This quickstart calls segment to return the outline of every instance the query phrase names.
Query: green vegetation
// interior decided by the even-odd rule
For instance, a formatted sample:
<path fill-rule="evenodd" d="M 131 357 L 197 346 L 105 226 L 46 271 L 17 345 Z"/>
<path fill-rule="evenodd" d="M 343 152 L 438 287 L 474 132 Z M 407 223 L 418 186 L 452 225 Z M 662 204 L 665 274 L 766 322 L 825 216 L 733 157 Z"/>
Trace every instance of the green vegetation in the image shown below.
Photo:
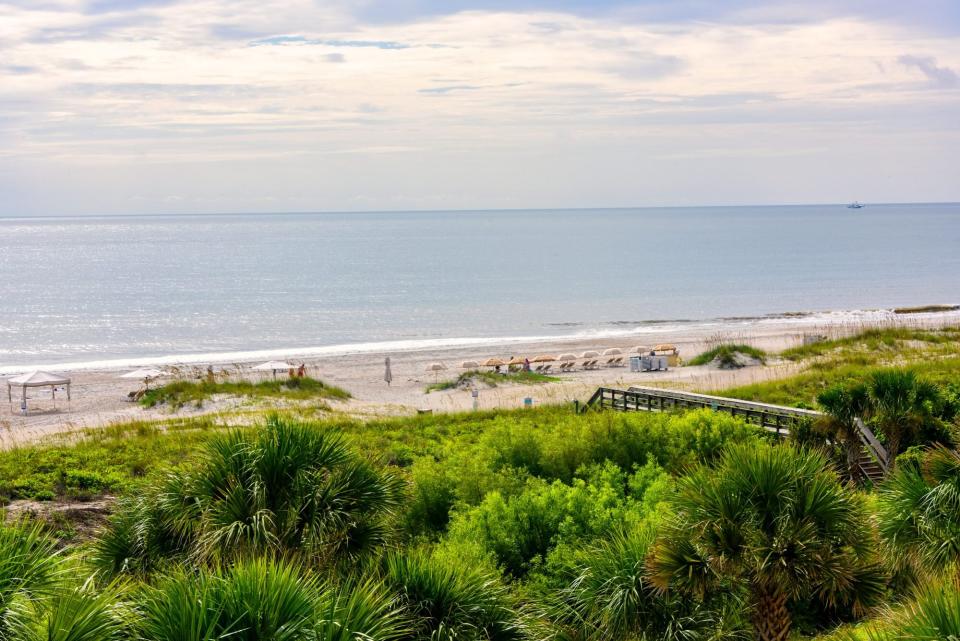
<path fill-rule="evenodd" d="M 492 371 L 471 370 L 462 373 L 454 380 L 443 381 L 429 385 L 425 388 L 426 392 L 471 388 L 476 384 L 482 384 L 490 388 L 494 388 L 502 384 L 511 384 L 532 385 L 559 381 L 559 378 L 536 372 L 519 370 L 500 372 Z"/>
<path fill-rule="evenodd" d="M 0 486 L 7 498 L 84 499 L 116 494 L 107 523 L 98 534 L 54 540 L 50 523 L 0 525 L 0 640 L 278 641 L 606 641 L 722 639 L 872 641 L 955 639 L 960 629 L 960 517 L 960 459 L 953 436 L 958 426 L 956 390 L 942 373 L 954 335 L 944 331 L 931 341 L 895 336 L 886 356 L 908 348 L 939 355 L 928 367 L 893 368 L 885 358 L 863 352 L 871 337 L 834 346 L 858 361 L 842 363 L 831 349 L 800 359 L 824 377 L 821 384 L 781 390 L 829 412 L 811 433 L 784 442 L 727 414 L 705 410 L 676 413 L 575 412 L 566 407 L 361 420 L 303 405 L 270 416 L 258 412 L 118 426 L 0 453 Z M 899 456 L 894 474 L 876 488 L 846 482 L 856 446 L 855 419 L 864 418 Z"/>
<path fill-rule="evenodd" d="M 225 395 L 245 397 L 256 399 L 277 398 L 296 400 L 309 400 L 322 399 L 345 400 L 350 398 L 350 394 L 344 390 L 334 386 L 327 385 L 322 381 L 307 377 L 298 378 L 294 377 L 259 382 L 241 381 L 180 380 L 146 391 L 140 401 L 145 407 L 153 407 L 159 405 L 167 405 L 174 410 L 190 404 L 200 408 L 204 401 L 215 395 Z"/>
<path fill-rule="evenodd" d="M 721 344 L 696 356 L 684 364 L 691 366 L 707 365 L 715 362 L 721 369 L 733 369 L 742 367 L 744 358 L 750 358 L 765 364 L 767 357 L 766 351 L 744 344 Z"/>

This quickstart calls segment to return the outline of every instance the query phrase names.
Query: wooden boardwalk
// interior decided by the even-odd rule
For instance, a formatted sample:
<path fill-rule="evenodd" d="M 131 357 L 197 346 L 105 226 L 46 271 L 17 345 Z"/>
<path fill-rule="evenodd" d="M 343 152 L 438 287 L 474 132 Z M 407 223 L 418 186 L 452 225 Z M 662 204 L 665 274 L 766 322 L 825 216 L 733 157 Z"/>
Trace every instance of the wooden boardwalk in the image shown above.
<path fill-rule="evenodd" d="M 648 387 L 633 386 L 625 390 L 613 388 L 600 387 L 581 409 L 582 411 L 590 407 L 620 411 L 653 411 L 657 412 L 704 408 L 727 413 L 759 426 L 780 436 L 787 436 L 793 426 L 821 418 L 824 414 L 816 411 L 709 395 Z M 857 425 L 861 441 L 868 459 L 860 467 L 870 467 L 869 459 L 876 463 L 878 474 L 865 469 L 864 473 L 871 478 L 883 476 L 890 468 L 887 452 L 867 426 L 858 420 Z"/>

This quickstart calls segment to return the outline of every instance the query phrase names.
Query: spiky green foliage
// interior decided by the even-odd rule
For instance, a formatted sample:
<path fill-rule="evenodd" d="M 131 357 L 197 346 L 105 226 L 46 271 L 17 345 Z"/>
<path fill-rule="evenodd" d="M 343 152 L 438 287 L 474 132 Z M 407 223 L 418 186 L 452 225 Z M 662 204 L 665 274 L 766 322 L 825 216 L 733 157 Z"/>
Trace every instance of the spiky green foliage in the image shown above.
<path fill-rule="evenodd" d="M 354 641 L 368 639 L 379 641 L 391 641 L 410 637 L 414 631 L 414 622 L 402 608 L 399 598 L 389 591 L 382 583 L 369 578 L 349 580 L 339 586 L 326 588 L 319 596 L 315 618 L 315 641 Z"/>
<path fill-rule="evenodd" d="M 241 561 L 227 570 L 180 571 L 164 579 L 155 587 L 147 588 L 141 598 L 138 632 L 145 641 L 291 641 L 312 640 L 317 621 L 318 597 L 321 587 L 316 578 L 300 572 L 293 564 L 259 558 Z"/>
<path fill-rule="evenodd" d="M 927 452 L 920 466 L 902 464 L 880 490 L 880 530 L 892 553 L 907 557 L 934 572 L 944 571 L 960 563 L 960 452 L 940 446 Z"/>
<path fill-rule="evenodd" d="M 126 607 L 121 598 L 120 585 L 114 584 L 98 588 L 91 579 L 79 586 L 61 593 L 51 602 L 49 610 L 44 618 L 34 627 L 22 630 L 17 636 L 18 641 L 120 641 L 130 638 L 127 624 Z"/>
<path fill-rule="evenodd" d="M 399 503 L 404 483 L 397 477 L 371 466 L 349 449 L 339 433 L 320 430 L 313 426 L 272 417 L 259 431 L 233 431 L 212 439 L 198 468 L 169 474 L 141 499 L 129 502 L 112 520 L 110 526 L 95 546 L 93 557 L 99 568 L 111 573 L 149 569 L 164 558 L 185 555 L 210 564 L 262 553 L 278 555 L 297 554 L 321 563 L 354 559 L 383 545 L 386 535 L 384 523 Z"/>
<path fill-rule="evenodd" d="M 0 526 L 0 639 L 4 640 L 12 638 L 13 631 L 26 629 L 39 614 L 48 600 L 55 595 L 65 578 L 63 559 L 57 554 L 55 542 L 41 531 L 39 525 L 16 524 L 12 526 Z"/>
<path fill-rule="evenodd" d="M 847 629 L 829 637 L 830 641 L 955 641 L 960 638 L 960 589 L 956 582 L 936 583 L 923 587 L 917 596 L 904 606 L 890 610 L 880 619 L 854 629 Z"/>
<path fill-rule="evenodd" d="M 559 638 L 586 641 L 612 639 L 652 638 L 664 640 L 684 640 L 704 638 L 723 624 L 709 609 L 694 602 L 661 592 L 651 584 L 646 568 L 646 560 L 656 537 L 656 529 L 648 524 L 640 527 L 616 534 L 589 549 L 580 560 L 574 580 L 548 604 L 548 616 L 556 626 Z M 726 638 L 734 638 L 736 631 L 727 630 Z"/>
<path fill-rule="evenodd" d="M 874 408 L 876 424 L 886 439 L 886 444 L 891 460 L 895 461 L 903 446 L 911 444 L 924 425 L 935 420 L 933 413 L 933 404 L 939 399 L 939 388 L 930 382 L 917 376 L 914 371 L 903 369 L 887 369 L 873 372 L 868 381 L 869 394 Z"/>
<path fill-rule="evenodd" d="M 437 641 L 452 641 L 456 639 L 480 639 L 494 641 L 510 641 L 523 638 L 525 631 L 523 619 L 516 611 L 516 604 L 511 600 L 505 587 L 497 578 L 472 569 L 456 567 L 416 553 L 389 555 L 385 561 L 385 573 L 387 584 L 400 595 L 401 603 L 415 620 L 419 638 L 427 638 Z"/>
<path fill-rule="evenodd" d="M 830 607 L 863 613 L 878 600 L 886 585 L 875 555 L 875 539 L 860 501 L 843 487 L 820 453 L 783 446 L 739 446 L 728 449 L 715 469 L 703 467 L 680 479 L 675 505 L 677 517 L 658 542 L 651 561 L 651 580 L 662 590 L 673 589 L 702 598 L 722 585 L 735 585 L 749 595 L 754 631 L 759 639 L 783 639 L 792 627 L 791 604 L 812 598 Z"/>
<path fill-rule="evenodd" d="M 815 424 L 816 432 L 836 443 L 843 449 L 847 471 L 851 478 L 862 481 L 857 462 L 862 450 L 859 432 L 856 421 L 866 419 L 872 408 L 868 388 L 862 383 L 853 384 L 836 384 L 817 395 L 817 404 L 826 412 L 826 417 Z"/>

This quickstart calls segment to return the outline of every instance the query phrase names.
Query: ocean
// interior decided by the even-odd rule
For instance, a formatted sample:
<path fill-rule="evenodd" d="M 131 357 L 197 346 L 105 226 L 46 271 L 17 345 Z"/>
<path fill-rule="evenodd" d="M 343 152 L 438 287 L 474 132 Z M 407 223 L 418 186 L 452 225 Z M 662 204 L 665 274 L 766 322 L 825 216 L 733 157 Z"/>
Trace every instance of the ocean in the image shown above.
<path fill-rule="evenodd" d="M 0 218 L 0 373 L 38 365 L 75 366 L 156 360 L 234 359 L 275 353 L 326 354 L 504 342 L 575 335 L 617 336 L 657 334 L 699 324 L 725 329 L 797 319 L 871 318 L 893 307 L 960 302 L 960 204 L 890 205 L 853 210 L 840 205 L 504 211 L 93 217 Z"/>

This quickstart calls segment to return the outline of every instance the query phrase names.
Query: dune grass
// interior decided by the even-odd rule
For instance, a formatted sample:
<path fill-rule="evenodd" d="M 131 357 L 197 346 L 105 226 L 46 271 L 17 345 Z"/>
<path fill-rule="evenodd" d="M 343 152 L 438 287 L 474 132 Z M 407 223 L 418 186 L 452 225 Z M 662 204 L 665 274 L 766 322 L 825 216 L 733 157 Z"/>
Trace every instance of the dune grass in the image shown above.
<path fill-rule="evenodd" d="M 240 381 L 179 380 L 147 391 L 141 399 L 141 404 L 146 407 L 153 407 L 166 404 L 174 410 L 190 404 L 200 407 L 204 401 L 217 394 L 222 394 L 260 399 L 269 398 L 280 398 L 296 400 L 322 399 L 345 400 L 352 396 L 346 391 L 310 377 L 277 379 L 258 382 Z"/>
<path fill-rule="evenodd" d="M 499 373 L 492 371 L 471 370 L 462 373 L 455 379 L 439 382 L 429 385 L 425 388 L 425 392 L 442 391 L 470 386 L 479 382 L 493 389 L 501 384 L 511 384 L 532 385 L 559 381 L 559 378 L 532 371 L 510 371 Z"/>
<path fill-rule="evenodd" d="M 741 355 L 756 359 L 762 363 L 766 363 L 767 355 L 765 351 L 746 344 L 721 344 L 696 356 L 685 364 L 690 366 L 707 365 L 716 361 L 721 368 L 736 368 L 741 366 L 737 355 Z"/>
<path fill-rule="evenodd" d="M 115 425 L 101 429 L 91 429 L 79 434 L 66 434 L 35 444 L 16 447 L 0 452 L 0 502 L 22 499 L 41 500 L 84 500 L 95 496 L 128 492 L 152 471 L 177 466 L 190 458 L 191 453 L 214 432 L 224 426 L 223 419 L 210 415 L 163 421 L 138 421 Z"/>

